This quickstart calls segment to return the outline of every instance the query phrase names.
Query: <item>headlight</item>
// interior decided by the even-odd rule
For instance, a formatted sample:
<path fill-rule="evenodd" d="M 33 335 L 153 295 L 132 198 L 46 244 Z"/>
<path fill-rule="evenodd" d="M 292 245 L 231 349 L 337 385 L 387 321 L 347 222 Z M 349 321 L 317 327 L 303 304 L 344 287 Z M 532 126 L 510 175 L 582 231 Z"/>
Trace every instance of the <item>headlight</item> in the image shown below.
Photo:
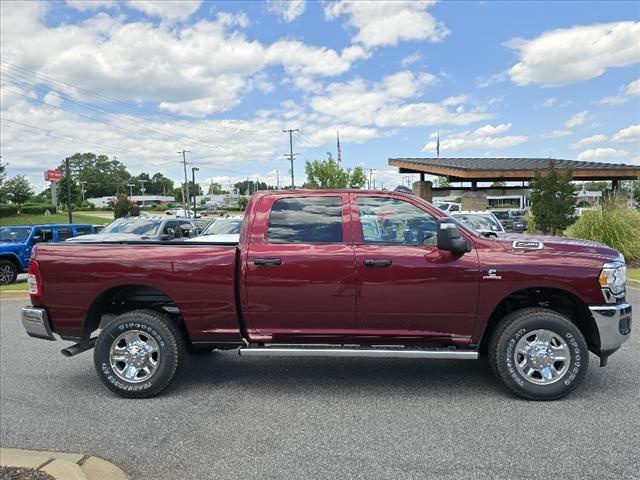
<path fill-rule="evenodd" d="M 605 263 L 599 278 L 600 285 L 604 288 L 608 288 L 613 295 L 619 295 L 625 291 L 626 279 L 626 265 L 621 262 L 614 262 L 610 263 Z"/>

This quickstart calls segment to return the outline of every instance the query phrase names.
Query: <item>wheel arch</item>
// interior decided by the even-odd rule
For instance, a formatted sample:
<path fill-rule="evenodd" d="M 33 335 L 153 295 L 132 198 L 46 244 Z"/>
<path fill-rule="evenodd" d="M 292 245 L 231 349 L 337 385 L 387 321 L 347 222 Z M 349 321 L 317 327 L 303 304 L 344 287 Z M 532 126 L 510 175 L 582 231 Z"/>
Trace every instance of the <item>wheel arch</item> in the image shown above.
<path fill-rule="evenodd" d="M 553 287 L 528 287 L 510 293 L 497 304 L 489 317 L 480 339 L 479 348 L 481 353 L 486 354 L 489 341 L 499 322 L 507 315 L 512 312 L 526 308 L 535 307 L 547 308 L 563 315 L 578 327 L 585 339 L 590 350 L 599 350 L 600 342 L 598 330 L 587 304 L 575 294 L 567 290 Z"/>
<path fill-rule="evenodd" d="M 81 343 L 88 342 L 91 336 L 99 327 L 104 315 L 119 315 L 133 310 L 148 309 L 157 311 L 167 316 L 177 325 L 187 344 L 191 343 L 190 337 L 182 316 L 180 309 L 173 299 L 163 291 L 155 287 L 141 284 L 126 284 L 109 288 L 96 297 L 87 311 L 83 325 Z"/>

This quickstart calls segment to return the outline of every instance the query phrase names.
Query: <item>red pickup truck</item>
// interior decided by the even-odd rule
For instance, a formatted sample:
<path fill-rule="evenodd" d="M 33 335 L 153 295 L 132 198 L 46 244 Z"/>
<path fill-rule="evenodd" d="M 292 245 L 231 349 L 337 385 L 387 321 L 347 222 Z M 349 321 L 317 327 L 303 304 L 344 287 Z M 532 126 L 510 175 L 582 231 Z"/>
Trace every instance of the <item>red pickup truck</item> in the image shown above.
<path fill-rule="evenodd" d="M 414 196 L 384 191 L 262 191 L 251 196 L 238 243 L 115 242 L 38 245 L 29 266 L 31 305 L 22 309 L 22 320 L 28 335 L 53 341 L 56 335 L 75 344 L 62 350 L 67 357 L 94 348 L 94 362 L 99 377 L 109 389 L 125 397 L 151 397 L 167 388 L 182 364 L 185 353 L 237 348 L 240 355 L 361 356 L 473 360 L 486 355 L 498 379 L 518 396 L 535 400 L 553 400 L 568 394 L 582 381 L 588 367 L 589 350 L 599 356 L 601 365 L 630 337 L 632 319 L 631 306 L 625 302 L 626 269 L 623 256 L 611 248 L 591 242 L 549 237 L 485 237 L 450 218 L 430 204 Z"/>

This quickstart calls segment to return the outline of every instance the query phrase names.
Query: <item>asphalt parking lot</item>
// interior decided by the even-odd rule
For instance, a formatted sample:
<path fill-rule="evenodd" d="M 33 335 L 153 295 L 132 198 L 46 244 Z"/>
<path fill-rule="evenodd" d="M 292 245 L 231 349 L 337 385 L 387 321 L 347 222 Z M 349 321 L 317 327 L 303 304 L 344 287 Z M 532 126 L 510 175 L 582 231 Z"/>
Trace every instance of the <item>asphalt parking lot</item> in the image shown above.
<path fill-rule="evenodd" d="M 640 336 L 637 330 L 640 290 L 629 291 L 635 310 L 636 335 L 601 369 L 594 355 L 584 384 L 567 399 L 549 404 L 517 400 L 498 385 L 485 362 L 392 359 L 280 358 L 239 357 L 231 352 L 189 358 L 176 383 L 161 397 L 144 400 L 121 399 L 104 388 L 94 373 L 91 351 L 68 359 L 59 354 L 63 342 L 45 342 L 26 337 L 18 318 L 23 301 L 2 301 L 0 313 L 0 442 L 1 446 L 79 452 L 100 456 L 119 465 L 133 479 L 335 478 L 340 479 L 414 478 L 479 479 L 517 478 L 636 479 L 640 477 L 640 375 Z"/>

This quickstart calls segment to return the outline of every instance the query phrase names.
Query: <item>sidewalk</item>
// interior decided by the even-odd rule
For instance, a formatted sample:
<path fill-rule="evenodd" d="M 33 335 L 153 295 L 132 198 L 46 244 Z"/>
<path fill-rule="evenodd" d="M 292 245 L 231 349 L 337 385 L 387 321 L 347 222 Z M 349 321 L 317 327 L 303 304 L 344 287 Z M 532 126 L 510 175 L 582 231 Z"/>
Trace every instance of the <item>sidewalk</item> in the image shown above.
<path fill-rule="evenodd" d="M 39 479 L 72 480 L 127 480 L 127 476 L 118 467 L 100 458 L 81 454 L 62 453 L 56 452 L 26 450 L 9 448 L 0 448 L 0 473 L 2 478 L 11 478 L 9 475 L 16 472 L 5 471 L 5 467 L 21 467 L 30 470 L 32 475 L 16 476 L 12 478 Z"/>

